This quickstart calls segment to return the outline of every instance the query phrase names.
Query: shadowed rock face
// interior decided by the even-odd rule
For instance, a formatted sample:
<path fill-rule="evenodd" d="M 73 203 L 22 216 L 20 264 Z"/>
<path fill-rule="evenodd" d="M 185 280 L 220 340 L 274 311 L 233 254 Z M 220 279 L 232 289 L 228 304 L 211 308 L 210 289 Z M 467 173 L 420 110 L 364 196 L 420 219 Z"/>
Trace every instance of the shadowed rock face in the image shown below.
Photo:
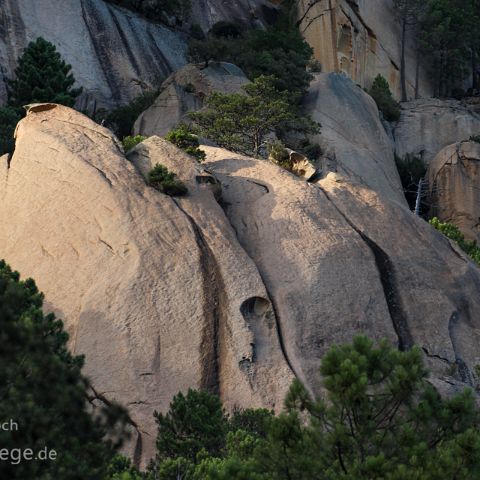
<path fill-rule="evenodd" d="M 239 92 L 242 86 L 248 83 L 248 79 L 240 68 L 232 64 L 224 62 L 211 62 L 207 68 L 202 64 L 189 64 L 174 73 L 162 84 L 159 95 L 151 107 L 141 114 L 134 125 L 134 135 L 142 134 L 146 136 L 157 135 L 164 136 L 180 122 L 190 123 L 186 113 L 199 110 L 203 105 L 206 98 L 215 91 L 229 94 Z"/>
<path fill-rule="evenodd" d="M 321 133 L 311 139 L 321 146 L 325 157 L 322 166 L 324 173 L 330 171 L 339 172 L 344 176 L 382 193 L 391 199 L 406 205 L 394 159 L 394 147 L 380 120 L 378 110 L 373 99 L 344 75 L 332 73 L 330 74 L 316 74 L 304 103 L 305 112 L 321 125 Z"/>
<path fill-rule="evenodd" d="M 402 158 L 409 154 L 413 154 L 422 158 L 427 165 L 431 162 L 442 149 L 454 143 L 468 140 L 471 135 L 476 135 L 480 130 L 480 114 L 475 112 L 474 107 L 456 100 L 424 99 L 401 104 L 402 112 L 400 120 L 394 129 L 395 145 L 396 153 Z"/>
<path fill-rule="evenodd" d="M 475 240 L 480 244 L 480 144 L 475 142 L 463 142 L 451 145 L 441 150 L 429 166 L 428 175 L 430 194 L 431 211 L 432 215 L 436 216 L 442 221 L 457 225 L 468 240 Z"/>
<path fill-rule="evenodd" d="M 94 111 L 100 108 L 110 108 L 124 103 L 141 94 L 144 86 L 156 87 L 172 72 L 186 63 L 185 56 L 186 45 L 181 35 L 159 24 L 152 23 L 127 10 L 119 8 L 102 0 L 5 0 L 0 3 L 0 63 L 4 69 L 3 75 L 12 79 L 16 60 L 28 43 L 40 36 L 55 44 L 65 60 L 72 65 L 76 80 L 85 90 L 78 102 L 79 109 Z M 6 101 L 5 84 L 0 80 L 0 99 Z"/>
<path fill-rule="evenodd" d="M 473 385 L 476 380 L 473 366 L 479 364 L 480 271 L 443 236 L 389 197 L 331 173 L 317 184 L 309 183 L 268 162 L 237 155 L 221 149 L 206 146 L 207 162 L 201 165 L 159 137 L 150 138 L 125 155 L 111 133 L 75 111 L 51 104 L 48 109 L 35 106 L 18 126 L 16 149 L 9 166 L 6 156 L 0 158 L 0 255 L 25 276 L 33 276 L 46 296 L 45 310 L 54 310 L 67 324 L 73 352 L 86 354 L 86 374 L 91 378 L 97 402 L 115 399 L 128 407 L 135 435 L 126 452 L 144 466 L 153 452 L 155 433 L 153 410 L 165 411 L 173 395 L 192 386 L 218 392 L 227 406 L 263 406 L 280 410 L 284 394 L 296 374 L 313 391 L 320 390 L 317 373 L 321 357 L 332 344 L 346 342 L 360 332 L 377 339 L 385 337 L 404 350 L 415 343 L 422 348 L 438 388 L 446 390 L 449 385 Z M 143 178 L 157 162 L 166 166 L 188 185 L 188 197 L 170 198 L 148 186 Z M 219 185 L 222 189 L 221 207 L 217 201 Z"/>

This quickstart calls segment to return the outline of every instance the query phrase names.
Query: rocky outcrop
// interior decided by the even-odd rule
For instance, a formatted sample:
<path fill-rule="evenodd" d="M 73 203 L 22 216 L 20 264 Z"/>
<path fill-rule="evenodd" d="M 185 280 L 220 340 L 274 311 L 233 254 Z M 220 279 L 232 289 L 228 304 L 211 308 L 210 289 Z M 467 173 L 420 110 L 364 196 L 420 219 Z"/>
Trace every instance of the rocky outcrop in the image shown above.
<path fill-rule="evenodd" d="M 402 158 L 408 154 L 412 154 L 421 157 L 426 164 L 430 163 L 443 148 L 454 143 L 468 140 L 471 135 L 478 135 L 480 131 L 480 114 L 475 112 L 473 106 L 456 100 L 424 99 L 401 104 L 401 119 L 394 129 L 395 145 L 396 153 Z"/>
<path fill-rule="evenodd" d="M 298 8 L 299 28 L 314 50 L 314 56 L 320 62 L 323 72 L 343 72 L 363 87 L 369 88 L 377 74 L 382 74 L 388 81 L 395 95 L 400 99 L 400 89 L 401 29 L 393 8 L 393 0 L 298 0 Z M 409 98 L 414 98 L 418 57 L 414 45 L 413 39 L 409 39 L 406 51 L 406 64 L 407 86 Z M 419 72 L 419 96 L 429 96 L 433 91 L 425 69 L 425 65 L 421 64 Z"/>
<path fill-rule="evenodd" d="M 428 170 L 429 200 L 432 216 L 438 217 L 441 221 L 451 223 L 458 226 L 467 239 L 480 241 L 480 143 L 472 142 L 464 142 L 451 145 L 443 149 L 430 164 Z"/>
<path fill-rule="evenodd" d="M 394 147 L 380 120 L 378 110 L 372 98 L 343 74 L 316 74 L 304 103 L 305 112 L 321 124 L 321 133 L 311 139 L 320 145 L 324 153 L 321 167 L 324 176 L 330 171 L 339 172 L 344 176 L 361 183 L 405 205 L 405 201 L 394 159 Z"/>
<path fill-rule="evenodd" d="M 373 338 L 389 338 L 403 350 L 415 344 L 421 347 L 437 384 L 447 384 L 452 370 L 458 380 L 472 386 L 476 380 L 473 369 L 479 362 L 480 270 L 452 244 L 424 221 L 396 203 L 359 184 L 347 181 L 333 172 L 317 184 L 307 183 L 267 162 L 250 159 L 206 146 L 208 166 L 224 186 L 223 197 L 227 215 L 243 247 L 256 264 L 274 304 L 284 351 L 295 374 L 315 390 L 319 361 L 330 345 L 349 341 L 352 336 L 361 332 Z"/>
<path fill-rule="evenodd" d="M 240 246 L 233 230 L 211 192 L 212 175 L 196 165 L 193 159 L 158 139 L 151 139 L 132 153 L 133 157 L 166 164 L 186 182 L 190 191 L 189 198 L 176 201 L 149 187 L 131 162 L 127 161 L 111 133 L 73 110 L 53 105 L 49 109 L 34 107 L 18 126 L 16 150 L 8 169 L 2 156 L 0 187 L 1 208 L 0 255 L 24 275 L 34 277 L 46 297 L 45 309 L 54 311 L 64 320 L 71 337 L 70 346 L 74 353 L 87 355 L 85 372 L 92 382 L 97 400 L 117 400 L 127 407 L 136 433 L 127 453 L 139 461 L 152 456 L 156 432 L 153 411 L 166 409 L 173 395 L 189 387 L 204 388 L 220 393 L 227 406 L 255 405 L 278 409 L 292 377 L 279 344 L 273 307 L 256 266 Z"/>
<path fill-rule="evenodd" d="M 127 102 L 140 94 L 147 87 L 156 87 L 171 73 L 186 63 L 185 54 L 186 48 L 185 41 L 180 34 L 160 24 L 152 23 L 131 12 L 100 0 L 62 0 L 60 9 L 58 0 L 5 0 L 0 3 L 0 63 L 2 67 L 2 77 L 13 78 L 16 60 L 28 43 L 40 36 L 55 44 L 65 60 L 72 65 L 77 84 L 84 88 L 84 92 L 78 102 L 78 109 L 94 111 L 104 108 L 110 108 Z M 0 101 L 6 101 L 4 79 L 0 83 Z"/>
<path fill-rule="evenodd" d="M 127 451 L 138 463 L 152 455 L 155 437 L 154 410 L 165 411 L 173 395 L 190 387 L 203 388 L 219 393 L 228 408 L 251 405 L 279 409 L 288 385 L 296 375 L 313 391 L 319 391 L 318 368 L 321 357 L 332 344 L 346 342 L 360 332 L 377 339 L 385 337 L 404 350 L 415 343 L 423 349 L 436 386 L 476 384 L 474 366 L 480 364 L 480 271 L 448 240 L 390 196 L 331 172 L 314 185 L 267 161 L 243 157 L 218 148 L 206 147 L 207 163 L 201 164 L 158 137 L 148 139 L 125 156 L 113 134 L 77 112 L 56 105 L 35 105 L 18 127 L 14 157 L 0 157 L 0 256 L 25 275 L 34 277 L 46 296 L 45 308 L 65 319 L 73 352 L 87 355 L 85 371 L 93 383 L 95 403 L 115 399 L 128 407 L 135 438 Z M 166 166 L 186 184 L 190 194 L 181 198 L 170 198 L 148 186 L 143 178 L 157 162 Z"/>
<path fill-rule="evenodd" d="M 189 112 L 199 110 L 203 105 L 206 98 L 214 91 L 225 93 L 231 93 L 238 92 L 248 81 L 242 70 L 232 64 L 224 62 L 211 62 L 207 68 L 202 64 L 189 64 L 174 73 L 162 84 L 159 95 L 151 107 L 141 114 L 134 125 L 134 133 L 149 136 L 153 135 L 164 136 L 181 121 L 188 123 L 190 119 L 185 115 Z"/>

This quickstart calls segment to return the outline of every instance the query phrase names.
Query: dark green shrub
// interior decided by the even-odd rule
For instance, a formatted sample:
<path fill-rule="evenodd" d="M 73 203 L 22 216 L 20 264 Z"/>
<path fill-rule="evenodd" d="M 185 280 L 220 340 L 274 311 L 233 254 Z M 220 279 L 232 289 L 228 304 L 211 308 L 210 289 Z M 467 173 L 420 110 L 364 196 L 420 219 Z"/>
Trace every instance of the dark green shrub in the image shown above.
<path fill-rule="evenodd" d="M 472 258 L 473 261 L 478 265 L 480 265 L 480 249 L 475 241 L 470 241 L 466 240 L 463 234 L 458 227 L 452 224 L 440 222 L 440 221 L 436 216 L 428 222 L 433 226 L 433 227 L 442 233 L 448 238 L 456 242 L 463 251 Z"/>
<path fill-rule="evenodd" d="M 112 111 L 107 117 L 107 121 L 119 138 L 123 138 L 127 136 L 131 135 L 135 121 L 141 113 L 152 105 L 158 95 L 158 91 L 150 91 L 143 94 L 133 100 L 127 105 L 122 106 Z"/>
<path fill-rule="evenodd" d="M 164 165 L 156 164 L 152 170 L 148 173 L 148 181 L 149 185 L 163 193 L 170 196 L 185 196 L 188 192 L 188 190 L 184 183 L 176 179 L 176 174 L 168 170 Z"/>
<path fill-rule="evenodd" d="M 471 137 L 470 135 L 469 141 L 473 142 L 480 143 L 480 135 L 472 135 Z"/>
<path fill-rule="evenodd" d="M 394 99 L 387 81 L 380 73 L 375 79 L 371 88 L 368 92 L 376 102 L 378 108 L 382 113 L 385 119 L 390 122 L 399 120 L 401 113 L 400 106 Z"/>
<path fill-rule="evenodd" d="M 133 148 L 140 143 L 144 141 L 147 137 L 141 135 L 137 135 L 135 136 L 128 136 L 123 138 L 122 143 L 125 152 L 127 152 Z"/>
<path fill-rule="evenodd" d="M 278 140 L 267 144 L 267 151 L 269 159 L 274 163 L 290 171 L 292 168 L 292 163 L 290 159 L 290 153 L 282 142 Z"/>
<path fill-rule="evenodd" d="M 242 31 L 244 28 L 241 24 L 233 22 L 221 21 L 214 24 L 208 33 L 211 35 L 218 38 L 238 38 L 242 36 Z"/>
<path fill-rule="evenodd" d="M 192 133 L 188 126 L 184 124 L 179 124 L 176 128 L 172 130 L 167 134 L 165 138 L 170 142 L 190 155 L 194 157 L 200 162 L 204 161 L 206 157 L 205 152 L 199 148 L 199 144 L 198 137 Z"/>
<path fill-rule="evenodd" d="M 10 107 L 0 107 L 0 155 L 7 153 L 12 153 L 14 149 L 14 133 L 17 123 L 20 121 L 21 117 L 16 110 Z"/>
<path fill-rule="evenodd" d="M 199 24 L 192 24 L 190 28 L 190 37 L 193 39 L 199 40 L 203 40 L 207 37 L 206 36 L 203 30 Z"/>

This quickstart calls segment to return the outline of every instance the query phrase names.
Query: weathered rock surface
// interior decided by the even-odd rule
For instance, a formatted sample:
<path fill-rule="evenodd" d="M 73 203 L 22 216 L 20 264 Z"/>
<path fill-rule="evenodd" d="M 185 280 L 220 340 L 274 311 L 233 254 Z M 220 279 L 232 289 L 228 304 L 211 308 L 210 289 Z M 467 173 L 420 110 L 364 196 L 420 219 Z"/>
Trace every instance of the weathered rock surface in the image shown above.
<path fill-rule="evenodd" d="M 400 87 L 401 29 L 393 8 L 393 0 L 298 0 L 298 14 L 300 30 L 313 48 L 315 58 L 321 62 L 323 72 L 344 72 L 363 87 L 369 88 L 377 75 L 382 74 L 388 81 L 396 97 L 400 98 Z M 407 86 L 409 98 L 413 98 L 416 84 L 417 56 L 413 39 L 408 39 L 406 51 L 406 64 Z M 419 92 L 421 96 L 429 96 L 432 92 L 432 87 L 425 70 L 425 66 L 421 64 L 419 74 Z"/>
<path fill-rule="evenodd" d="M 475 266 L 444 237 L 423 221 L 398 204 L 359 184 L 351 183 L 332 173 L 316 185 L 307 183 L 269 163 L 242 157 L 206 146 L 208 166 L 222 183 L 227 215 L 234 227 L 241 244 L 256 264 L 274 304 L 285 352 L 294 373 L 315 390 L 319 360 L 331 344 L 349 341 L 356 334 L 362 332 L 374 338 L 386 337 L 396 341 L 401 349 L 416 344 L 422 348 L 438 385 L 447 382 L 447 372 L 457 366 L 456 378 L 472 386 L 475 380 L 473 368 L 479 361 L 480 270 Z"/>
<path fill-rule="evenodd" d="M 152 455 L 155 435 L 154 410 L 166 410 L 173 394 L 192 386 L 218 391 L 228 408 L 251 405 L 280 409 L 285 392 L 295 374 L 315 392 L 319 387 L 317 371 L 321 357 L 332 344 L 349 341 L 360 332 L 377 339 L 386 337 L 403 349 L 417 343 L 423 349 L 437 386 L 447 388 L 449 383 L 472 385 L 478 382 L 473 368 L 480 363 L 480 270 L 448 240 L 398 202 L 333 172 L 314 185 L 266 161 L 243 157 L 221 149 L 206 146 L 207 163 L 201 165 L 159 137 L 150 138 L 128 153 L 129 162 L 111 133 L 80 114 L 63 106 L 34 106 L 18 127 L 16 149 L 9 166 L 6 156 L 0 158 L 0 256 L 25 275 L 34 277 L 46 296 L 46 308 L 65 318 L 73 352 L 86 354 L 86 374 L 91 378 L 98 401 L 115 399 L 128 407 L 136 435 L 127 453 L 143 463 Z M 148 186 L 142 177 L 157 163 L 164 164 L 189 186 L 188 197 L 170 198 Z M 221 208 L 217 202 L 220 181 L 222 188 Z"/>
<path fill-rule="evenodd" d="M 186 63 L 185 55 L 186 45 L 181 35 L 159 24 L 152 23 L 131 12 L 100 0 L 18 0 L 3 0 L 0 4 L 0 63 L 2 67 L 2 78 L 0 82 L 0 102 L 5 102 L 6 94 L 3 77 L 12 78 L 17 58 L 29 42 L 40 36 L 55 44 L 65 60 L 72 65 L 77 84 L 83 86 L 84 92 L 78 102 L 79 109 L 93 111 L 103 108 L 110 108 L 126 102 L 141 94 L 145 86 L 156 87 L 172 72 Z"/>
<path fill-rule="evenodd" d="M 325 173 L 336 171 L 377 191 L 382 193 L 392 200 L 405 204 L 405 200 L 395 164 L 393 143 L 388 136 L 380 120 L 378 110 L 372 98 L 343 74 L 316 74 L 304 103 L 306 113 L 321 124 L 321 133 L 311 139 L 320 145 L 324 152 L 323 169 Z"/>
<path fill-rule="evenodd" d="M 451 145 L 441 150 L 429 166 L 428 177 L 430 194 L 431 214 L 438 217 L 441 221 L 451 223 L 458 226 L 467 239 L 476 241 L 480 243 L 480 143 L 472 142 L 463 142 Z"/>
<path fill-rule="evenodd" d="M 34 108 L 18 126 L 16 151 L 7 170 L 2 156 L 0 187 L 1 208 L 0 255 L 24 275 L 34 277 L 46 297 L 46 310 L 52 309 L 63 319 L 70 334 L 72 351 L 87 355 L 85 373 L 91 378 L 98 399 L 116 400 L 128 407 L 137 435 L 128 453 L 138 460 L 146 460 L 152 455 L 156 432 L 153 415 L 154 410 L 166 410 L 174 394 L 189 387 L 208 388 L 221 394 L 227 405 L 254 405 L 278 408 L 292 377 L 281 351 L 271 302 L 256 267 L 239 245 L 232 229 L 210 188 L 212 176 L 175 148 L 153 139 L 137 149 L 133 156 L 167 164 L 188 184 L 191 196 L 178 202 L 147 186 L 143 178 L 126 158 L 111 133 L 77 112 L 64 107 L 52 106 L 49 110 Z"/>
<path fill-rule="evenodd" d="M 443 148 L 454 143 L 468 140 L 471 135 L 478 135 L 480 131 L 480 114 L 475 112 L 473 106 L 454 100 L 442 100 L 433 98 L 414 101 L 402 104 L 402 112 L 400 120 L 394 129 L 395 147 L 397 154 L 402 158 L 409 153 L 422 157 L 426 164 L 430 163 Z"/>
<path fill-rule="evenodd" d="M 214 91 L 225 93 L 231 93 L 238 92 L 248 81 L 242 70 L 232 64 L 224 62 L 211 63 L 205 68 L 203 64 L 189 64 L 174 73 L 162 84 L 159 95 L 151 107 L 141 114 L 134 125 L 134 134 L 149 136 L 153 135 L 164 136 L 181 121 L 189 123 L 186 113 L 201 109 L 205 99 Z"/>

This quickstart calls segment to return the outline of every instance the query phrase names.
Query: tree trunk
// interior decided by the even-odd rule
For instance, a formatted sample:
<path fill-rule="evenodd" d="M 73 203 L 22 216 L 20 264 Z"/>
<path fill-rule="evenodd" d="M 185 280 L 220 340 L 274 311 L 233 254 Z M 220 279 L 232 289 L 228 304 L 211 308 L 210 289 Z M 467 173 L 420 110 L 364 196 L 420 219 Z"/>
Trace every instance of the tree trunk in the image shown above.
<path fill-rule="evenodd" d="M 415 85 L 415 99 L 419 99 L 420 98 L 419 91 L 419 86 L 420 66 L 420 50 L 421 49 L 417 48 L 416 53 L 416 66 Z"/>

